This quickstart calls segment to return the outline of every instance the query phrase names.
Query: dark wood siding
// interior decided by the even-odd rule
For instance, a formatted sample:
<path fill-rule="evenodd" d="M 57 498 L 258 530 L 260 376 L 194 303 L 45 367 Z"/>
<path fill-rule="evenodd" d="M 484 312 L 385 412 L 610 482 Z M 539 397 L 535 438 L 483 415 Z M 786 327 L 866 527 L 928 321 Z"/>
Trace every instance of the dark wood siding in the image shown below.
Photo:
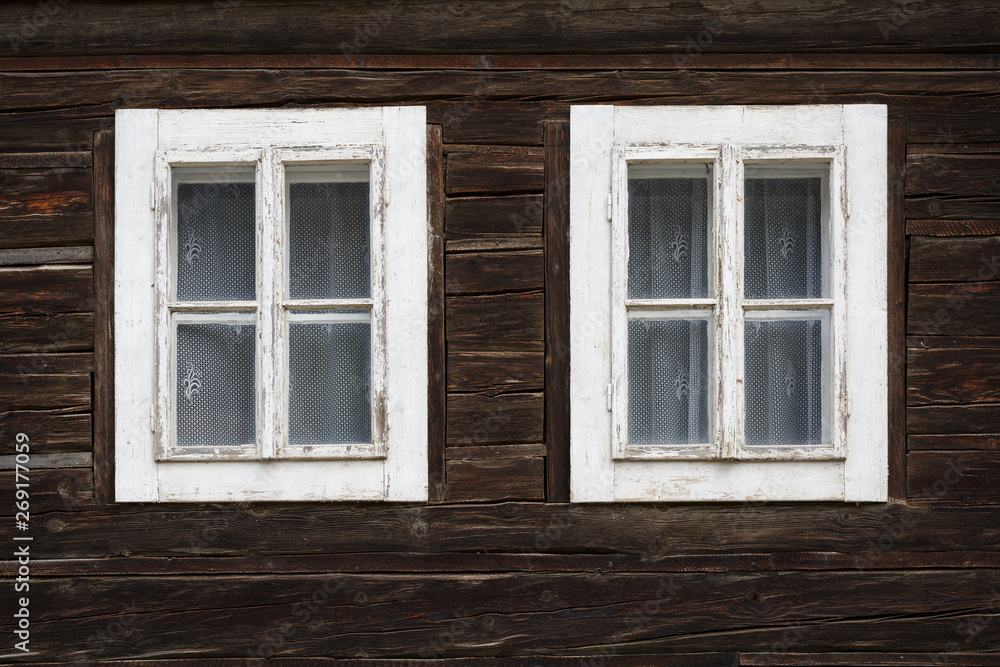
<path fill-rule="evenodd" d="M 0 62 L 0 455 L 9 463 L 18 431 L 32 436 L 32 654 L 0 648 L 4 660 L 53 661 L 200 658 L 241 665 L 246 658 L 390 659 L 498 657 L 497 667 L 539 665 L 1000 665 L 1000 295 L 1000 71 L 1000 26 L 992 2 L 845 3 L 809 9 L 737 8 L 723 12 L 690 2 L 654 9 L 626 3 L 403 3 L 285 4 L 231 0 L 201 4 L 56 1 L 1 5 Z M 568 505 L 567 255 L 569 107 L 573 104 L 775 104 L 885 102 L 890 110 L 891 503 Z M 337 106 L 360 104 L 420 104 L 428 106 L 432 232 L 430 503 L 425 504 L 281 503 L 118 505 L 111 502 L 110 364 L 113 126 L 114 108 Z M 6 465 L 0 536 L 13 545 L 12 470 Z M 9 612 L 0 621 L 3 636 L 13 637 Z M 2 560 L 0 573 L 16 574 L 16 560 Z"/>

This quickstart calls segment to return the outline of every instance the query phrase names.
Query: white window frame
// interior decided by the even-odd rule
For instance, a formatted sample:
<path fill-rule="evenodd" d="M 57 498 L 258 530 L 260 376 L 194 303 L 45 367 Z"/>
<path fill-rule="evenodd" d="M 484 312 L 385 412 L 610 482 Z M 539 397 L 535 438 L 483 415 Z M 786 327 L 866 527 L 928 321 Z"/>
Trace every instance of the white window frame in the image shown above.
<path fill-rule="evenodd" d="M 115 338 L 115 430 L 116 502 L 208 502 L 249 500 L 351 500 L 424 501 L 428 498 L 427 463 L 428 354 L 427 349 L 428 221 L 426 199 L 426 116 L 424 107 L 377 107 L 358 109 L 233 110 L 119 110 L 116 114 Z M 290 319 L 314 318 L 295 311 L 335 308 L 370 312 L 372 349 L 372 443 L 295 446 L 287 444 L 287 327 Z M 288 293 L 286 167 L 366 165 L 370 186 L 371 295 L 369 299 L 290 300 Z M 256 185 L 256 301 L 179 303 L 170 299 L 176 273 L 174 167 L 253 167 Z M 175 446 L 173 326 L 205 312 L 235 312 L 232 317 L 256 324 L 256 444 L 245 448 Z M 359 316 L 323 314 L 323 321 Z M 233 311 L 256 311 L 248 316 Z"/>
<path fill-rule="evenodd" d="M 886 501 L 888 473 L 887 386 L 887 126 L 885 105 L 859 105 L 630 107 L 603 105 L 571 108 L 570 308 L 571 326 L 570 392 L 571 498 L 574 502 L 808 500 Z M 744 444 L 743 321 L 790 309 L 810 317 L 828 312 L 830 328 L 829 441 L 822 445 L 803 447 L 749 447 Z M 711 240 L 712 282 L 710 299 L 627 300 L 628 222 L 628 165 L 643 164 L 712 164 Z M 743 298 L 743 179 L 746 164 L 819 165 L 824 173 L 829 299 L 751 301 Z M 627 321 L 652 311 L 686 317 L 710 314 L 712 442 L 701 446 L 628 445 Z"/>

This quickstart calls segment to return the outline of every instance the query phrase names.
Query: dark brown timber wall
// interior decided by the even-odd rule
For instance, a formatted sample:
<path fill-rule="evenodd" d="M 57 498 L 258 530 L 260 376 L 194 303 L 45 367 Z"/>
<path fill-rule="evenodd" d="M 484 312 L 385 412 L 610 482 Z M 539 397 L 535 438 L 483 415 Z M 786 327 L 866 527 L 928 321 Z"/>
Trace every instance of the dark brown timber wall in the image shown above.
<path fill-rule="evenodd" d="M 1000 665 L 1000 69 L 1000 22 L 994 2 L 845 2 L 812 7 L 706 8 L 696 1 L 649 9 L 633 3 L 267 3 L 236 0 L 197 3 L 49 1 L 0 5 L 0 508 L 2 542 L 14 546 L 14 435 L 31 436 L 31 654 L 14 651 L 13 582 L 5 579 L 0 614 L 0 661 L 77 662 L 136 659 L 202 659 L 233 666 L 252 658 L 401 666 L 416 658 L 511 667 L 683 665 Z M 804 104 L 864 102 L 889 105 L 890 502 L 885 504 L 668 504 L 569 505 L 568 501 L 568 116 L 572 104 Z M 114 109 L 218 107 L 427 105 L 433 268 L 431 308 L 431 502 L 426 504 L 296 503 L 117 505 L 112 502 L 111 348 Z M 0 572 L 14 576 L 19 564 L 6 555 Z"/>

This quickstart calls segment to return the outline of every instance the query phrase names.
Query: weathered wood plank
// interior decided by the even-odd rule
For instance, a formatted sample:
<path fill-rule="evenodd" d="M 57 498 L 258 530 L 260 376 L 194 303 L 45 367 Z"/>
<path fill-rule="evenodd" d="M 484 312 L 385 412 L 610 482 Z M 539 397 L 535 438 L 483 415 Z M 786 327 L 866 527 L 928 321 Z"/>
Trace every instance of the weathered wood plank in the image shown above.
<path fill-rule="evenodd" d="M 89 246 L 74 246 L 39 248 L 24 248 L 0 249 L 0 266 L 14 266 L 52 264 L 70 264 L 91 263 L 94 258 L 94 248 Z"/>
<path fill-rule="evenodd" d="M 544 249 L 544 242 L 542 236 L 526 236 L 516 237 L 491 236 L 466 239 L 448 240 L 445 244 L 446 253 L 475 252 L 496 252 L 539 249 Z"/>
<path fill-rule="evenodd" d="M 0 314 L 0 351 L 7 353 L 66 352 L 93 350 L 94 342 L 94 313 L 57 313 L 50 314 L 12 315 Z"/>
<path fill-rule="evenodd" d="M 4 131 L 0 133 L 0 153 L 37 153 L 66 152 L 75 153 L 82 152 L 91 153 L 92 149 L 93 134 L 96 130 L 114 127 L 113 110 L 109 107 L 101 110 L 85 109 L 70 109 L 54 111 L 33 111 L 18 113 L 0 113 L 0 125 Z"/>
<path fill-rule="evenodd" d="M 544 187 L 544 165 L 540 156 L 523 155 L 503 153 L 451 153 L 447 155 L 446 192 L 449 196 L 493 194 L 510 194 L 530 192 L 540 192 Z"/>
<path fill-rule="evenodd" d="M 544 366 L 543 355 L 540 351 L 522 352 L 477 352 L 450 352 L 447 358 L 447 389 L 451 392 L 479 392 L 489 395 L 510 392 L 541 392 L 544 387 Z"/>
<path fill-rule="evenodd" d="M 796 649 L 812 651 L 859 649 L 890 651 L 930 651 L 955 637 L 956 622 L 992 613 L 1000 573 L 991 570 L 901 572 L 813 572 L 733 574 L 678 573 L 668 577 L 658 574 L 508 574 L 407 576 L 346 574 L 243 576 L 45 578 L 33 583 L 33 595 L 63 602 L 58 607 L 41 607 L 32 619 L 34 656 L 40 659 L 80 659 L 95 649 L 85 641 L 116 617 L 132 631 L 120 641 L 104 642 L 101 658 L 159 656 L 182 652 L 188 657 L 334 654 L 338 655 L 452 657 L 474 654 L 558 652 L 578 656 L 605 646 L 617 653 L 640 653 L 682 647 L 684 651 L 769 650 L 792 627 Z M 990 631 L 971 634 L 962 648 L 989 651 L 995 639 Z M 274 641 L 274 627 L 287 627 L 281 642 Z"/>
<path fill-rule="evenodd" d="M 505 252 L 448 254 L 445 262 L 446 290 L 447 295 L 502 293 L 537 290 L 542 290 L 544 286 L 544 258 L 542 249 Z"/>
<path fill-rule="evenodd" d="M 212 44 L 212 52 L 221 56 L 260 53 L 263 43 L 271 54 L 349 54 L 368 59 L 367 54 L 548 54 L 583 53 L 684 55 L 692 43 L 702 44 L 706 53 L 848 52 L 852 55 L 902 53 L 995 53 L 1000 39 L 988 3 L 937 2 L 932 9 L 903 8 L 884 0 L 872 4 L 854 0 L 829 7 L 748 6 L 735 3 L 719 6 L 650 7 L 641 12 L 630 11 L 627 2 L 616 1 L 595 7 L 557 2 L 487 2 L 458 6 L 439 0 L 413 5 L 383 0 L 334 8 L 321 5 L 291 6 L 272 1 L 248 5 L 197 5 L 176 16 L 170 13 L 177 5 L 172 2 L 144 3 L 138 6 L 87 4 L 87 10 L 45 20 L 35 33 L 14 31 L 7 46 L 9 56 L 158 56 L 190 53 L 190 44 Z M 29 1 L 5 4 L 0 21 L 9 26 L 33 25 L 39 7 Z M 129 67 L 135 61 L 130 57 L 119 62 Z M 697 61 L 702 49 L 686 60 Z M 172 16 L 166 25 L 162 16 Z"/>
<path fill-rule="evenodd" d="M 95 211 L 94 284 L 95 307 L 93 401 L 94 423 L 93 443 L 94 463 L 94 497 L 99 503 L 111 503 L 114 496 L 114 347 L 113 330 L 115 297 L 114 276 L 114 238 L 115 216 L 114 193 L 115 182 L 114 157 L 114 130 L 103 130 L 94 134 L 93 185 Z"/>
<path fill-rule="evenodd" d="M 908 499 L 912 502 L 949 502 L 964 505 L 1000 503 L 1000 486 L 996 482 L 1000 475 L 1000 457 L 990 451 L 954 452 L 921 451 L 910 453 L 907 458 L 908 478 Z"/>
<path fill-rule="evenodd" d="M 983 237 L 957 238 L 913 237 L 910 244 L 909 282 L 966 282 L 1000 280 L 1000 235 Z"/>
<path fill-rule="evenodd" d="M 90 452 L 92 427 L 90 414 L 64 410 L 22 411 L 0 411 L 0 455 L 10 455 L 15 453 L 15 436 L 19 433 L 25 433 L 30 439 L 32 452 L 42 454 L 50 454 L 66 452 Z"/>
<path fill-rule="evenodd" d="M 70 169 L 0 169 L 0 216 L 5 220 L 0 230 L 0 246 L 15 247 L 85 243 L 91 241 L 93 223 L 91 170 L 84 168 Z"/>
<path fill-rule="evenodd" d="M 447 447 L 445 451 L 445 457 L 449 460 L 465 460 L 484 459 L 495 460 L 534 457 L 543 457 L 547 454 L 545 444 L 505 444 L 503 445 L 464 446 Z"/>
<path fill-rule="evenodd" d="M 30 516 L 40 516 L 53 511 L 73 512 L 93 505 L 93 475 L 90 467 L 69 467 L 50 469 L 44 469 L 29 463 L 30 470 L 26 473 L 29 479 L 30 501 Z M 15 481 L 15 472 L 4 470 L 0 472 L 0 484 L 2 488 L 9 489 L 12 498 Z M 0 516 L 13 517 L 16 510 L 13 501 L 0 505 Z"/>
<path fill-rule="evenodd" d="M 542 195 L 513 195 L 497 197 L 468 197 L 449 199 L 446 203 L 445 226 L 447 239 L 473 238 L 486 236 L 517 235 L 539 236 L 542 232 L 543 200 Z"/>
<path fill-rule="evenodd" d="M 908 156 L 906 162 L 906 195 L 913 196 L 936 194 L 961 195 L 995 195 L 1000 189 L 1000 155 L 990 154 L 940 154 Z"/>
<path fill-rule="evenodd" d="M 38 409 L 61 407 L 84 406 L 89 408 L 91 396 L 91 380 L 89 374 L 1 374 L 0 379 L 0 404 L 9 410 Z"/>
<path fill-rule="evenodd" d="M 11 314 L 74 312 L 93 310 L 94 304 L 93 267 L 85 265 L 54 265 L 39 267 L 9 267 L 0 269 L 0 312 Z"/>
<path fill-rule="evenodd" d="M 447 442 L 449 446 L 479 445 L 513 443 L 543 443 L 543 425 L 544 421 L 543 396 L 540 392 L 519 394 L 501 394 L 493 397 L 474 394 L 449 394 L 447 412 Z"/>
<path fill-rule="evenodd" d="M 24 456 L 29 456 L 27 467 L 31 470 L 62 468 L 91 468 L 93 463 L 92 456 L 89 452 L 74 452 L 50 454 L 30 454 L 22 453 L 0 456 L 0 470 L 15 470 L 18 464 L 24 465 Z"/>
<path fill-rule="evenodd" d="M 991 403 L 1000 401 L 1000 349 L 944 349 L 910 349 L 907 353 L 907 374 L 906 401 L 908 405 Z"/>
<path fill-rule="evenodd" d="M 1000 406 L 992 404 L 980 405 L 915 406 L 907 408 L 907 434 L 912 435 L 925 434 L 929 435 L 974 434 L 1000 434 Z"/>
<path fill-rule="evenodd" d="M 990 236 L 1000 234 L 1000 220 L 908 220 L 906 224 L 906 234 L 911 235 L 938 236 Z"/>
<path fill-rule="evenodd" d="M 906 432 L 905 423 L 906 385 L 906 301 L 907 291 L 908 241 L 905 234 L 905 170 L 906 148 L 905 123 L 894 110 L 888 119 L 887 180 L 887 240 L 888 262 L 887 285 L 888 352 L 889 358 L 887 383 L 888 421 L 889 499 L 902 499 L 906 493 Z"/>
<path fill-rule="evenodd" d="M 428 117 L 431 122 L 439 117 L 443 128 L 443 141 L 447 144 L 526 145 L 541 145 L 543 141 L 543 127 L 548 107 L 540 103 L 526 102 L 503 102 L 474 100 L 469 102 L 428 104 Z"/>
<path fill-rule="evenodd" d="M 988 220 L 997 218 L 1000 207 L 1000 196 L 931 195 L 933 196 L 907 197 L 905 205 L 905 214 L 908 219 L 954 220 L 959 221 L 982 219 Z"/>
<path fill-rule="evenodd" d="M 90 167 L 92 163 L 92 154 L 88 151 L 65 151 L 61 152 L 4 153 L 0 153 L 0 169 L 56 168 L 79 167 Z"/>
<path fill-rule="evenodd" d="M 907 348 L 928 349 L 953 348 L 978 349 L 993 349 L 1000 348 L 1000 337 L 996 336 L 989 337 L 975 336 L 908 336 L 906 342 Z"/>
<path fill-rule="evenodd" d="M 94 366 L 94 358 L 92 353 L 64 353 L 60 354 L 0 354 L 0 374 L 85 373 L 93 372 Z"/>
<path fill-rule="evenodd" d="M 447 488 L 445 500 L 455 502 L 494 502 L 504 500 L 543 500 L 545 495 L 545 472 L 544 457 L 535 456 L 509 459 L 449 460 L 447 464 Z"/>
<path fill-rule="evenodd" d="M 968 282 L 964 283 L 936 283 L 914 284 L 909 285 L 907 324 L 907 333 L 921 335 L 946 335 L 983 336 L 1000 335 L 1000 282 Z"/>
<path fill-rule="evenodd" d="M 977 435 L 966 434 L 962 435 L 912 435 L 908 437 L 908 449 L 912 451 L 935 450 L 943 451 L 966 450 L 1000 451 L 1000 434 L 981 434 Z"/>
<path fill-rule="evenodd" d="M 446 334 L 449 350 L 460 351 L 527 351 L 543 349 L 544 323 L 543 295 L 539 292 L 528 292 L 501 295 L 448 297 L 446 305 Z"/>
<path fill-rule="evenodd" d="M 663 506 L 648 504 L 579 505 L 558 503 L 505 503 L 485 505 L 391 505 L 340 503 L 311 504 L 279 503 L 256 505 L 111 505 L 70 514 L 53 513 L 39 518 L 35 558 L 104 558 L 119 554 L 127 538 L 129 554 L 138 556 L 315 554 L 373 552 L 447 553 L 492 551 L 496 552 L 609 553 L 644 555 L 669 555 L 815 551 L 857 554 L 965 550 L 997 551 L 1000 544 L 1000 506 L 917 508 L 900 503 L 876 504 L 812 503 L 744 506 L 712 503 Z M 0 522 L 0 537 L 9 542 L 15 528 Z M 207 532 L 212 538 L 196 545 L 189 541 Z M 542 547 L 534 546 L 537 536 L 551 533 Z"/>

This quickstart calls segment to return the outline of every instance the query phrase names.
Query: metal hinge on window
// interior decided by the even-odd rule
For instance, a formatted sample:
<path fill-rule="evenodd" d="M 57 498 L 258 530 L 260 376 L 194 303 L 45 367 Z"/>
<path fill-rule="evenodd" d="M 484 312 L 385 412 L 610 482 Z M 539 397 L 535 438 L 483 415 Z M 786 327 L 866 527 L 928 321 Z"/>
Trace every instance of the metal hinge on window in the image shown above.
<path fill-rule="evenodd" d="M 610 413 L 612 411 L 613 399 L 613 391 L 611 383 L 606 384 L 605 390 L 607 402 L 607 409 Z"/>

